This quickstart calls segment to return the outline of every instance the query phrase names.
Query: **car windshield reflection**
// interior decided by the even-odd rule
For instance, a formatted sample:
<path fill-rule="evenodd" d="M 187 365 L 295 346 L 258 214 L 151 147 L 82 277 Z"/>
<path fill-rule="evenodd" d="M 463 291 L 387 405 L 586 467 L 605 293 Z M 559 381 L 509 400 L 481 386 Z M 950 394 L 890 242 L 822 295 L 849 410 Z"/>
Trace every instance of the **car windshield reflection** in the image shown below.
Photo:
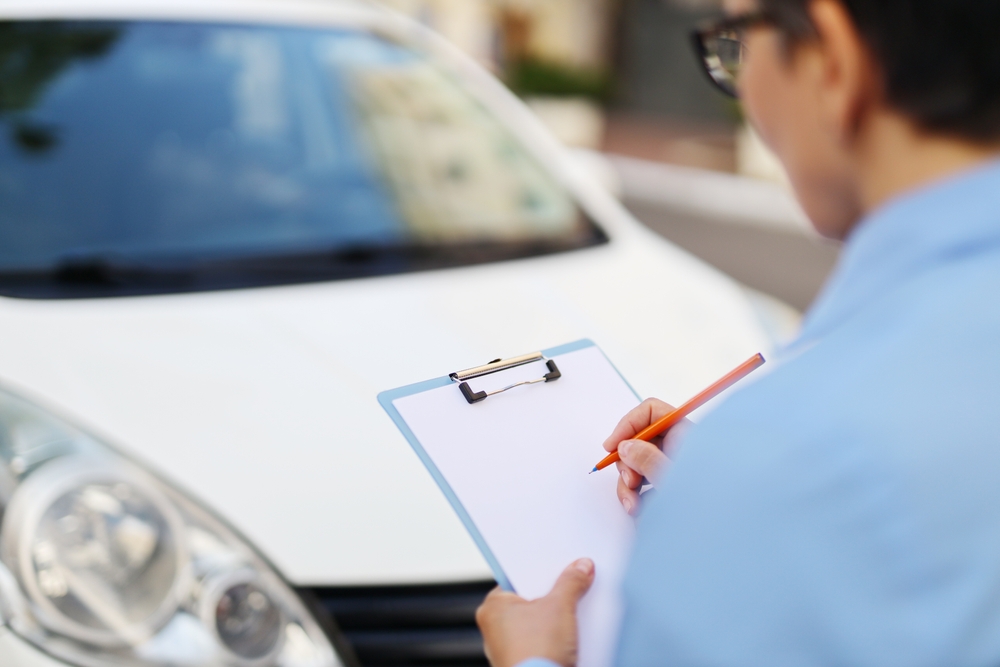
<path fill-rule="evenodd" d="M 581 248 L 607 240 L 525 146 L 436 60 L 377 36 L 359 31 L 158 22 L 1 22 L 0 77 L 0 294 L 27 297 L 68 297 L 160 293 L 342 279 L 489 262 Z"/>

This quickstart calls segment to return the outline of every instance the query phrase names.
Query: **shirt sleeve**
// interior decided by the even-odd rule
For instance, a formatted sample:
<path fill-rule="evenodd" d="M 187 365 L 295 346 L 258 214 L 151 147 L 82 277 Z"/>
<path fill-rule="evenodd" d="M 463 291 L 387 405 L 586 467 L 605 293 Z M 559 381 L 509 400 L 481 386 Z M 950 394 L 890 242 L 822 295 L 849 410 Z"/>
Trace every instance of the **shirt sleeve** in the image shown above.
<path fill-rule="evenodd" d="M 753 400 L 738 395 L 686 435 L 671 467 L 640 519 L 639 535 L 625 583 L 625 610 L 619 646 L 618 667 L 731 665 L 773 667 L 823 663 L 866 665 L 925 664 L 903 638 L 914 635 L 907 627 L 925 627 L 921 611 L 903 592 L 922 586 L 920 558 L 901 504 L 905 495 L 868 447 L 858 446 L 849 421 L 824 423 L 821 418 L 777 418 L 766 394 Z M 900 639 L 893 654 L 878 653 L 888 644 L 885 633 L 897 633 Z"/>

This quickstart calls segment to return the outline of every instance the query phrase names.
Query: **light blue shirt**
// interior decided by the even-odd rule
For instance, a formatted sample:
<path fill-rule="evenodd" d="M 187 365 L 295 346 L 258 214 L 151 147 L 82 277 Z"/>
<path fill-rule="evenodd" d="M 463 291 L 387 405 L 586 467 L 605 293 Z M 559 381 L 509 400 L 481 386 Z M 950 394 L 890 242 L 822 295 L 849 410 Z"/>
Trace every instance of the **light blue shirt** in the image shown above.
<path fill-rule="evenodd" d="M 626 607 L 617 660 L 619 667 L 668 666 L 991 666 L 1000 665 L 1000 161 L 897 198 L 867 218 L 853 231 L 834 276 L 807 317 L 800 338 L 776 359 L 773 371 L 734 395 L 684 436 L 673 464 L 640 520 L 639 536 L 625 584 Z"/>

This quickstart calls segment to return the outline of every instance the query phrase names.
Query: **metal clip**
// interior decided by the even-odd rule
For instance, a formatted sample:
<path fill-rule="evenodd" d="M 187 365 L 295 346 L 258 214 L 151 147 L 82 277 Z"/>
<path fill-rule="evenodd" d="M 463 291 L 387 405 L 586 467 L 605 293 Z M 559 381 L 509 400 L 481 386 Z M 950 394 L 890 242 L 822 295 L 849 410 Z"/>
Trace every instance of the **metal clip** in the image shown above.
<path fill-rule="evenodd" d="M 540 378 L 518 382 L 502 388 L 489 392 L 484 391 L 474 392 L 466 380 L 505 370 L 544 359 L 542 353 L 538 352 L 505 360 L 497 359 L 485 365 L 453 373 L 449 376 L 453 381 L 460 382 L 459 388 L 468 403 L 473 404 L 484 400 L 488 397 L 521 386 L 553 381 L 560 378 L 561 374 L 554 360 L 550 359 L 545 362 L 549 372 Z"/>

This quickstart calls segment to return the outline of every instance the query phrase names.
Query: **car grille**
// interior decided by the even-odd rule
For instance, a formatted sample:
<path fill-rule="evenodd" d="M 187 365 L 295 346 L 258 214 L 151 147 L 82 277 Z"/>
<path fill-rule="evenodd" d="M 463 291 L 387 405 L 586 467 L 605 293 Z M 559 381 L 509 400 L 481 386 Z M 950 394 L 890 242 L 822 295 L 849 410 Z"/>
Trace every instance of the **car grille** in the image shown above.
<path fill-rule="evenodd" d="M 303 593 L 331 617 L 363 667 L 481 667 L 488 665 L 483 652 L 482 639 L 474 620 L 475 611 L 485 596 L 496 584 L 491 581 L 470 583 L 418 586 L 398 586 L 341 588 L 329 587 L 303 589 Z"/>

